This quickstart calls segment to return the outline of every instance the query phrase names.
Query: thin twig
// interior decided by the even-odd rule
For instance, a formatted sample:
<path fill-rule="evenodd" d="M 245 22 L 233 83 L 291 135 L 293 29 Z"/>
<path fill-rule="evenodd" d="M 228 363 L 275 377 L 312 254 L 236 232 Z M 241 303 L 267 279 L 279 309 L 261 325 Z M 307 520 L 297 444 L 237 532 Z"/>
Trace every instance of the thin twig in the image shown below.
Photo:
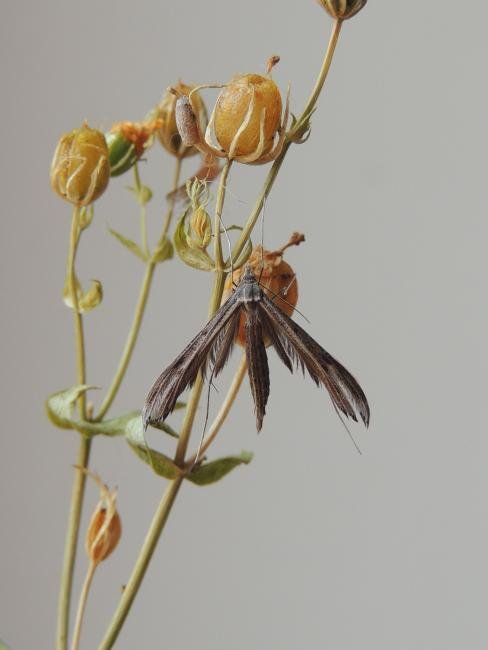
<path fill-rule="evenodd" d="M 97 565 L 94 561 L 90 561 L 80 595 L 72 640 L 71 650 L 78 650 L 80 641 L 83 618 L 88 596 L 92 581 Z"/>
<path fill-rule="evenodd" d="M 82 471 L 76 469 L 74 475 L 65 545 L 65 549 L 62 569 L 58 609 L 57 636 L 57 650 L 66 650 L 68 641 L 70 606 L 73 578 L 86 477 Z M 79 208 L 74 207 L 73 212 L 70 236 L 67 270 L 68 280 L 74 315 L 76 357 L 77 361 L 77 384 L 86 384 L 85 346 L 84 341 L 83 318 L 79 311 L 75 267 L 76 255 L 80 233 L 79 224 Z M 80 436 L 80 444 L 76 460 L 77 465 L 84 468 L 88 467 L 91 443 L 90 439 Z M 86 419 L 86 402 L 84 393 L 79 399 L 79 409 L 81 419 Z"/>

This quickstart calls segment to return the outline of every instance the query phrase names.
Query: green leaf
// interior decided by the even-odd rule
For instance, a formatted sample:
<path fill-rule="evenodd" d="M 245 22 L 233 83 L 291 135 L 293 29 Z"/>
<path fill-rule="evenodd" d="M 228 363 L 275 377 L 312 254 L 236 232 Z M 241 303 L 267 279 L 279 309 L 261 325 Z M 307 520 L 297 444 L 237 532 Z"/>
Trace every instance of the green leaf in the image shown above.
<path fill-rule="evenodd" d="M 193 268 L 204 271 L 210 271 L 214 269 L 214 263 L 210 256 L 204 251 L 199 249 L 191 248 L 188 243 L 186 233 L 185 221 L 188 214 L 188 209 L 180 219 L 176 226 L 174 236 L 174 244 L 177 254 L 183 262 Z"/>
<path fill-rule="evenodd" d="M 94 389 L 98 387 L 91 385 L 78 385 L 55 393 L 49 396 L 45 404 L 48 417 L 55 426 L 66 429 L 73 429 L 74 425 L 71 419 L 73 408 L 76 401 L 80 396 L 90 389 Z"/>
<path fill-rule="evenodd" d="M 130 426 L 127 426 L 125 434 L 127 442 L 138 457 L 151 466 L 155 473 L 168 479 L 172 480 L 181 475 L 181 471 L 173 462 L 170 458 L 155 450 L 148 447 L 144 436 L 144 432 L 141 418 L 138 416 L 137 421 L 133 420 Z"/>
<path fill-rule="evenodd" d="M 172 259 L 174 254 L 174 250 L 172 242 L 165 236 L 164 239 L 157 244 L 155 249 L 152 254 L 151 261 L 155 263 L 160 263 L 168 259 Z"/>
<path fill-rule="evenodd" d="M 244 451 L 237 455 L 225 457 L 201 465 L 193 472 L 185 477 L 194 484 L 202 486 L 211 484 L 220 480 L 238 466 L 244 464 L 249 464 L 254 456 L 251 452 Z"/>
<path fill-rule="evenodd" d="M 151 425 L 152 427 L 162 431 L 171 436 L 177 439 L 179 438 L 179 434 L 170 426 L 165 422 L 164 422 L 157 424 L 153 424 Z"/>
<path fill-rule="evenodd" d="M 143 251 L 136 242 L 127 238 L 116 230 L 109 228 L 109 232 L 124 246 L 139 258 L 143 261 L 147 261 L 147 257 Z"/>
<path fill-rule="evenodd" d="M 0 638 L 0 650 L 10 650 L 10 646 L 7 646 Z"/>
<path fill-rule="evenodd" d="M 72 422 L 73 427 L 81 433 L 88 436 L 103 435 L 111 437 L 125 435 L 128 427 L 136 426 L 133 421 L 136 420 L 141 420 L 140 411 L 136 410 L 123 415 L 99 422 L 81 421 Z"/>

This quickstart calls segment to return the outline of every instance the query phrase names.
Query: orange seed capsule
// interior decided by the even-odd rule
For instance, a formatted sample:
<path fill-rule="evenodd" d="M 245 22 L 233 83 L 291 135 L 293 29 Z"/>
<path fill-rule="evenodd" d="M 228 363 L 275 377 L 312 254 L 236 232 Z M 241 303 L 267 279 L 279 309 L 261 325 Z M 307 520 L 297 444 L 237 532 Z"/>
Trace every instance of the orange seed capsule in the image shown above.
<path fill-rule="evenodd" d="M 272 149 L 275 136 L 281 124 L 282 101 L 279 89 L 272 79 L 255 74 L 246 74 L 234 78 L 222 91 L 217 100 L 214 117 L 214 133 L 222 149 L 233 156 L 249 155 L 256 151 L 261 139 L 261 127 L 263 131 L 264 142 L 263 155 Z"/>
<path fill-rule="evenodd" d="M 85 542 L 85 546 L 86 552 L 91 561 L 97 564 L 106 559 L 116 547 L 121 536 L 121 522 L 120 517 L 116 509 L 111 510 L 110 506 L 100 503 L 92 516 L 88 529 Z"/>
<path fill-rule="evenodd" d="M 292 268 L 283 258 L 284 250 L 290 246 L 299 244 L 304 240 L 304 236 L 298 233 L 294 233 L 287 244 L 277 251 L 269 251 L 258 245 L 254 247 L 253 251 L 246 264 L 251 266 L 252 270 L 265 292 L 286 315 L 291 316 L 298 301 L 298 287 L 295 273 Z M 222 303 L 232 294 L 234 285 L 238 284 L 244 272 L 244 266 L 234 271 L 232 276 L 227 276 Z M 245 331 L 246 315 L 242 314 L 236 341 L 245 347 L 246 335 Z"/>

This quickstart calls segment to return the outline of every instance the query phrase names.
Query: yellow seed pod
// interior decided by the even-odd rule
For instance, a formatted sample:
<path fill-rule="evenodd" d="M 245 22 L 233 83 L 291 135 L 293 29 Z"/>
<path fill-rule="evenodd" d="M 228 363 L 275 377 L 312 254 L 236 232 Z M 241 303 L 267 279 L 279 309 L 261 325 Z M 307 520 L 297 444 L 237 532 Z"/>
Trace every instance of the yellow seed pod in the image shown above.
<path fill-rule="evenodd" d="M 279 89 L 272 79 L 255 74 L 247 74 L 233 78 L 219 95 L 215 109 L 213 125 L 215 136 L 221 147 L 230 157 L 251 155 L 258 148 L 260 141 L 264 138 L 263 156 L 272 149 L 275 136 L 281 125 L 282 102 Z"/>
<path fill-rule="evenodd" d="M 287 244 L 278 250 L 274 251 L 268 251 L 259 245 L 255 246 L 251 255 L 245 264 L 250 266 L 255 276 L 266 293 L 287 316 L 291 316 L 298 301 L 298 287 L 295 273 L 292 268 L 283 258 L 284 251 L 290 246 L 299 245 L 305 238 L 301 233 L 294 233 Z M 238 284 L 245 270 L 245 265 L 227 276 L 222 303 L 231 295 L 234 286 Z M 238 334 L 236 340 L 240 345 L 245 346 L 246 335 L 245 330 L 246 316 L 244 312 L 241 317 Z"/>
<path fill-rule="evenodd" d="M 366 4 L 367 0 L 318 0 L 319 4 L 335 19 L 344 20 L 350 18 L 360 11 Z"/>
<path fill-rule="evenodd" d="M 180 81 L 171 90 L 167 90 L 157 110 L 157 116 L 162 119 L 162 125 L 157 134 L 162 146 L 171 154 L 177 157 L 182 158 L 194 155 L 199 151 L 194 146 L 188 147 L 184 145 L 178 131 L 176 120 L 176 103 L 178 97 L 188 96 L 193 87 L 185 84 Z M 205 106 L 198 92 L 193 92 L 192 97 L 193 110 L 196 119 L 202 127 L 207 119 L 207 114 Z"/>
<path fill-rule="evenodd" d="M 86 206 L 95 201 L 106 189 L 110 176 L 110 166 L 108 156 L 108 150 L 104 135 L 100 131 L 90 128 L 86 123 L 81 127 L 63 135 L 60 139 L 55 152 L 51 166 L 50 178 L 52 189 L 64 199 L 77 206 Z"/>

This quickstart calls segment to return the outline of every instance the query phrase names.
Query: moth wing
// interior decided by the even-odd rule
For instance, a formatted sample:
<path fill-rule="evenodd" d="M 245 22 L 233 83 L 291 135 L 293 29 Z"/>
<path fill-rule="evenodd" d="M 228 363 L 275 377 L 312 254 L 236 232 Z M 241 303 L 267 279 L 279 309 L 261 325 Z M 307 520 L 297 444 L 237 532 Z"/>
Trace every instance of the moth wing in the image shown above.
<path fill-rule="evenodd" d="M 193 385 L 200 370 L 205 368 L 209 353 L 219 334 L 240 308 L 235 292 L 217 311 L 211 319 L 205 326 L 190 342 L 176 358 L 158 377 L 151 388 L 146 398 L 142 413 L 143 422 L 145 427 L 151 423 L 162 423 L 172 411 L 180 394 L 189 386 Z"/>
<path fill-rule="evenodd" d="M 248 373 L 251 390 L 255 406 L 257 430 L 260 432 L 270 389 L 269 372 L 267 355 L 263 337 L 263 332 L 258 305 L 260 303 L 250 303 L 246 325 L 246 355 L 248 367 Z"/>
<path fill-rule="evenodd" d="M 356 411 L 359 414 L 364 424 L 368 426 L 370 418 L 370 411 L 366 396 L 358 383 L 348 370 L 319 345 L 308 333 L 279 309 L 264 293 L 259 305 L 268 317 L 284 349 L 295 363 L 306 369 L 317 385 L 322 383 L 329 393 L 334 405 L 345 415 L 357 421 Z"/>

